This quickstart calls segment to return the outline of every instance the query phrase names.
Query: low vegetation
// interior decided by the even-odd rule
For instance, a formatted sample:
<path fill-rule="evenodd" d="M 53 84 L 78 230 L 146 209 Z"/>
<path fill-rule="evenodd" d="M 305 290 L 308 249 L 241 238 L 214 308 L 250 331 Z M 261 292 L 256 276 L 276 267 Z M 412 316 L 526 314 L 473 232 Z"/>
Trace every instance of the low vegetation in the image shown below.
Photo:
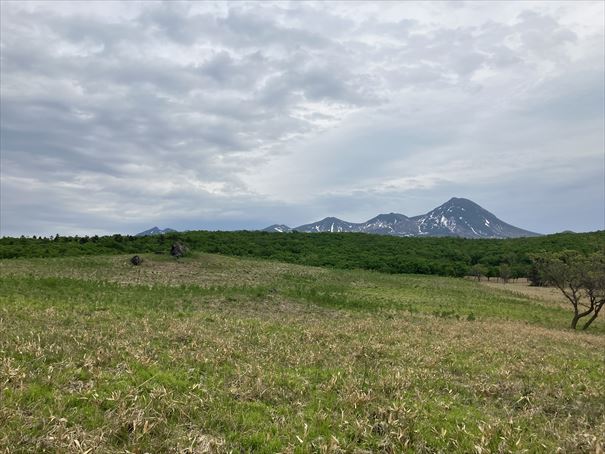
<path fill-rule="evenodd" d="M 604 377 L 605 322 L 597 318 L 588 332 L 569 331 L 569 308 L 560 301 L 489 287 L 480 282 L 446 277 L 384 274 L 369 271 L 329 269 L 193 252 L 177 260 L 167 255 L 141 254 L 142 262 L 134 267 L 126 255 L 1 260 L 0 267 L 0 445 L 10 452 L 460 452 L 602 452 L 605 441 Z"/>

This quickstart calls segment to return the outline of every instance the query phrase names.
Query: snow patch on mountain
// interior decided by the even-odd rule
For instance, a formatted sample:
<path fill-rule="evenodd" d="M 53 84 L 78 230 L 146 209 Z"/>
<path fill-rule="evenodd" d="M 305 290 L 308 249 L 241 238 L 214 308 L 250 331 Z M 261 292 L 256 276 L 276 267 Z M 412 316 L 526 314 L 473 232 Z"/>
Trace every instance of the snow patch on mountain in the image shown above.
<path fill-rule="evenodd" d="M 178 231 L 169 228 L 161 229 L 156 226 L 155 226 L 151 228 L 142 232 L 135 234 L 137 235 L 134 235 L 139 237 L 144 236 L 159 235 Z"/>
<path fill-rule="evenodd" d="M 292 229 L 286 225 L 282 224 L 274 224 L 262 230 L 262 231 L 271 232 L 284 233 L 288 233 L 292 232 Z"/>

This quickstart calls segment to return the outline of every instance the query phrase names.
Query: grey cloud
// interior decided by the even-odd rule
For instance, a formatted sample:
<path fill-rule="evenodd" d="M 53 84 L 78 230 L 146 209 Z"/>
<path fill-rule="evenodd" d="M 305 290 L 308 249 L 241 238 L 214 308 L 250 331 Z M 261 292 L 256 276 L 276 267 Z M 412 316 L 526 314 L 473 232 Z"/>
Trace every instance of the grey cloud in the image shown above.
<path fill-rule="evenodd" d="M 373 103 L 372 97 L 363 92 L 363 86 L 355 76 L 348 75 L 345 71 L 323 66 L 312 66 L 289 70 L 275 77 L 267 82 L 266 87 L 271 96 L 277 95 L 281 98 L 296 97 L 298 92 L 308 101 L 318 101 L 327 100 L 352 104 L 369 104 Z"/>
<path fill-rule="evenodd" d="M 532 116 L 539 119 L 543 122 L 555 122 L 560 123 L 560 127 L 575 126 L 581 121 L 583 125 L 597 123 L 604 117 L 605 95 L 605 85 L 603 81 L 603 67 L 589 68 L 587 64 L 583 69 L 576 70 L 572 76 L 560 77 L 546 81 L 544 84 L 530 94 L 529 106 L 525 106 L 519 113 L 525 117 Z"/>
<path fill-rule="evenodd" d="M 305 46 L 314 48 L 328 45 L 331 41 L 318 34 L 309 32 L 302 28 L 282 26 L 278 24 L 273 20 L 267 19 L 263 12 L 271 12 L 269 11 L 263 11 L 263 7 L 257 8 L 261 13 L 255 13 L 250 10 L 244 10 L 237 7 L 230 8 L 227 16 L 223 18 L 219 18 L 217 22 L 225 27 L 232 33 L 233 41 L 239 45 L 266 46 L 291 46 L 296 47 Z"/>
<path fill-rule="evenodd" d="M 229 46 L 244 48 L 276 47 L 276 48 L 305 46 L 314 48 L 329 45 L 329 40 L 317 33 L 308 32 L 305 27 L 287 26 L 281 24 L 277 21 L 276 8 L 259 4 L 252 8 L 243 4 L 231 4 L 226 15 L 216 15 L 192 12 L 188 5 L 175 2 L 162 2 L 146 10 L 139 17 L 139 23 L 146 27 L 161 33 L 179 44 L 186 45 L 191 45 L 199 42 L 220 41 Z"/>
<path fill-rule="evenodd" d="M 194 20 L 189 18 L 190 8 L 187 3 L 181 2 L 161 2 L 152 4 L 152 7 L 144 10 L 138 18 L 138 22 L 146 28 L 154 28 L 161 33 L 180 44 L 189 45 L 194 44 L 200 35 L 200 31 L 206 28 L 210 28 L 214 22 L 212 17 L 208 15 L 196 15 Z"/>
<path fill-rule="evenodd" d="M 351 34 L 357 33 L 357 21 L 336 13 L 331 8 L 325 9 L 320 15 L 315 5 L 305 2 L 292 2 L 286 7 L 280 6 L 274 9 L 274 14 L 283 22 L 292 27 L 306 30 L 326 39 L 326 31 L 329 31 L 331 40 L 343 38 L 349 38 Z"/>
<path fill-rule="evenodd" d="M 355 29 L 355 33 L 365 33 L 381 37 L 390 37 L 396 40 L 402 40 L 404 43 L 410 36 L 410 34 L 417 30 L 420 25 L 418 21 L 410 19 L 403 19 L 396 22 L 377 23 L 375 20 L 370 20 L 366 19 Z"/>
<path fill-rule="evenodd" d="M 520 34 L 521 41 L 527 49 L 537 53 L 541 53 L 542 56 L 547 55 L 554 59 L 562 53 L 561 46 L 569 42 L 575 42 L 578 36 L 573 31 L 563 27 L 552 17 L 532 11 L 524 11 L 519 16 L 519 21 L 516 27 Z"/>

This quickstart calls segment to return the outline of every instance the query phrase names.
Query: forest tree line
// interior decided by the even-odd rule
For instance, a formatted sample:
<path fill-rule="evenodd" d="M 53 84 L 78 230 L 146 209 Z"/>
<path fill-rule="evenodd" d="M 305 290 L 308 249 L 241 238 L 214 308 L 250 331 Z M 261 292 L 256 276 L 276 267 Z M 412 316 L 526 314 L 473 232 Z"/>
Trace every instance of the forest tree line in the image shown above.
<path fill-rule="evenodd" d="M 505 239 L 470 239 L 446 237 L 397 237 L 355 233 L 272 233 L 256 231 L 191 231 L 152 236 L 140 237 L 127 235 L 91 236 L 64 236 L 56 235 L 49 238 L 24 237 L 18 238 L 5 237 L 0 239 L 0 258 L 30 258 L 114 254 L 169 253 L 172 243 L 177 240 L 183 242 L 194 252 L 216 253 L 233 256 L 262 258 L 306 265 L 331 267 L 345 269 L 366 269 L 389 273 L 431 274 L 449 276 L 464 276 L 480 274 L 487 277 L 498 277 L 504 272 L 508 278 L 530 277 L 532 273 L 532 254 L 573 250 L 585 255 L 605 251 L 605 231 L 586 233 L 565 233 L 529 238 Z"/>

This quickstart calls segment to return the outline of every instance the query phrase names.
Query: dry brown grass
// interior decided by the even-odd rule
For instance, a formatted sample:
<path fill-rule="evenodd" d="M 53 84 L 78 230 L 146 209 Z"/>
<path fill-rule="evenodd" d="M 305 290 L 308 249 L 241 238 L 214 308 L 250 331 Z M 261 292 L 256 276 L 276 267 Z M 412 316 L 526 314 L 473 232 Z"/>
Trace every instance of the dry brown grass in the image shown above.
<path fill-rule="evenodd" d="M 557 288 L 551 287 L 541 287 L 531 286 L 525 279 L 507 283 L 492 281 L 488 281 L 484 279 L 481 284 L 491 288 L 508 292 L 526 297 L 559 305 L 561 307 L 569 308 L 569 302 Z"/>
<path fill-rule="evenodd" d="M 203 287 L 228 286 L 270 285 L 279 277 L 285 274 L 312 278 L 323 275 L 329 272 L 323 268 L 294 265 L 251 259 L 238 259 L 230 257 L 210 254 L 195 254 L 195 256 L 177 260 L 166 256 L 145 255 L 143 263 L 134 267 L 129 261 L 129 256 L 99 256 L 52 259 L 0 260 L 0 268 L 3 275 L 12 276 L 59 277 L 93 280 L 101 280 L 125 284 L 158 285 L 195 285 Z"/>

